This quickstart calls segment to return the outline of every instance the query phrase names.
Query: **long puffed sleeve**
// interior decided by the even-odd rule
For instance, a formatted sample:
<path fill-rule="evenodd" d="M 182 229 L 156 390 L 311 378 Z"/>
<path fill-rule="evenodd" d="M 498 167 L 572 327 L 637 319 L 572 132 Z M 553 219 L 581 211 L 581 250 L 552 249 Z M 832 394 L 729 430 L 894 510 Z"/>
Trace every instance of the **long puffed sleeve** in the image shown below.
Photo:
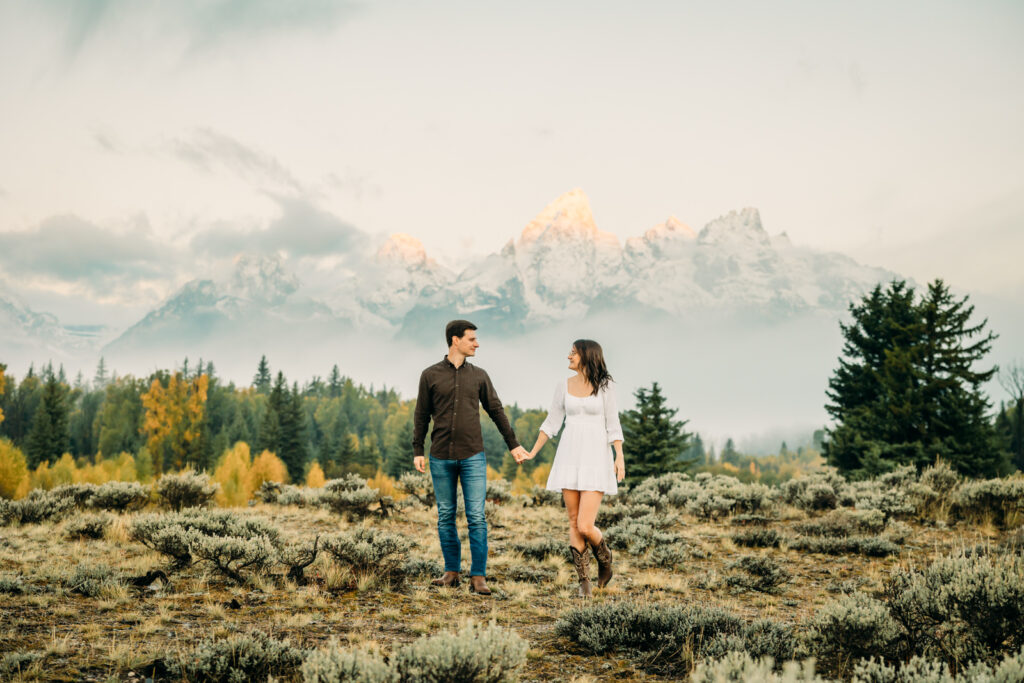
<path fill-rule="evenodd" d="M 623 434 L 620 422 L 615 391 L 615 383 L 609 382 L 601 391 L 603 399 L 605 421 L 608 443 L 610 444 L 618 440 L 623 440 Z"/>
<path fill-rule="evenodd" d="M 555 437 L 561 428 L 565 415 L 565 390 L 566 382 L 562 379 L 556 386 L 550 409 L 546 418 L 540 427 L 540 431 L 548 435 L 549 439 Z"/>

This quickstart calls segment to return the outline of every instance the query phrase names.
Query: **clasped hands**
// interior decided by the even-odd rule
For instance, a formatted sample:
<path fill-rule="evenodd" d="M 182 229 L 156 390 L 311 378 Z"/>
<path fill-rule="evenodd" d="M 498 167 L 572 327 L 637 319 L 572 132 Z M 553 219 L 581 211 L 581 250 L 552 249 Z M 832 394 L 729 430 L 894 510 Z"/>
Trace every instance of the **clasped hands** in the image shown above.
<path fill-rule="evenodd" d="M 535 457 L 536 453 L 526 451 L 524 447 L 518 445 L 516 448 L 511 450 L 510 452 L 517 464 L 521 464 L 526 461 Z"/>

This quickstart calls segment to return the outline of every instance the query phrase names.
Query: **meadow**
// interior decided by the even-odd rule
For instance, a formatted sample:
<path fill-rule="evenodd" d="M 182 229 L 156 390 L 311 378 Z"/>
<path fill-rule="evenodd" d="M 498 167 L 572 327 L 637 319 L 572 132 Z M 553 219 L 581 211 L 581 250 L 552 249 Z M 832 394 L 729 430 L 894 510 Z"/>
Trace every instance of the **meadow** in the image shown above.
<path fill-rule="evenodd" d="M 615 554 L 615 579 L 588 602 L 576 597 L 576 575 L 568 559 L 565 514 L 557 497 L 537 488 L 516 495 L 504 480 L 491 481 L 488 492 L 491 598 L 428 585 L 442 571 L 429 478 L 411 472 L 386 494 L 353 474 L 312 487 L 265 482 L 245 507 L 217 506 L 218 486 L 202 473 L 166 474 L 154 483 L 65 484 L 0 504 L 0 677 L 11 680 L 234 680 L 381 681 L 446 680 L 700 680 L 1018 681 L 1024 679 L 1024 478 L 964 480 L 940 462 L 919 474 L 911 466 L 874 480 L 848 481 L 828 468 L 772 487 L 719 474 L 669 474 L 650 479 L 606 501 L 598 520 Z M 470 558 L 462 520 L 464 568 Z"/>

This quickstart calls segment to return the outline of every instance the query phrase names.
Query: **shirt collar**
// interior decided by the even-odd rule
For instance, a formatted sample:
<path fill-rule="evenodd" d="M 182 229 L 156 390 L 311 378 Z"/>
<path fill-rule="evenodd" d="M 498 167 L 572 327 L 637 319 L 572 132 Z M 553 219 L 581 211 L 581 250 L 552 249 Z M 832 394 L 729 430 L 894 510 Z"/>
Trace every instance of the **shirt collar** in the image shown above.
<path fill-rule="evenodd" d="M 453 369 L 458 369 L 450 360 L 446 353 L 442 358 L 442 364 Z M 464 359 L 463 363 L 460 367 L 464 368 L 469 366 L 468 358 Z"/>

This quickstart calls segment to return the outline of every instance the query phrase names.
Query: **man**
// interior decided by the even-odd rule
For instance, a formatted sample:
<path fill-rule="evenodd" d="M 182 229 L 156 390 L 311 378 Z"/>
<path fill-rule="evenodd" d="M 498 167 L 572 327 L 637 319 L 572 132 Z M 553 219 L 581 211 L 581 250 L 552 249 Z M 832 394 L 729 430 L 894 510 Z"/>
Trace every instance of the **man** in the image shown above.
<path fill-rule="evenodd" d="M 431 435 L 430 468 L 438 511 L 438 532 L 445 565 L 443 576 L 431 582 L 435 586 L 458 587 L 461 569 L 461 543 L 456 529 L 457 487 L 462 484 L 472 560 L 470 572 L 470 591 L 483 595 L 491 595 L 486 585 L 487 527 L 484 511 L 486 492 L 486 462 L 478 409 L 482 405 L 499 430 L 517 463 L 527 457 L 527 452 L 518 442 L 487 373 L 465 360 L 474 356 L 479 345 L 476 335 L 476 326 L 464 319 L 448 322 L 445 332 L 448 353 L 441 361 L 427 368 L 421 373 L 417 403 L 415 408 L 413 442 L 415 469 L 425 473 L 424 443 L 429 421 L 433 419 L 434 426 Z"/>

